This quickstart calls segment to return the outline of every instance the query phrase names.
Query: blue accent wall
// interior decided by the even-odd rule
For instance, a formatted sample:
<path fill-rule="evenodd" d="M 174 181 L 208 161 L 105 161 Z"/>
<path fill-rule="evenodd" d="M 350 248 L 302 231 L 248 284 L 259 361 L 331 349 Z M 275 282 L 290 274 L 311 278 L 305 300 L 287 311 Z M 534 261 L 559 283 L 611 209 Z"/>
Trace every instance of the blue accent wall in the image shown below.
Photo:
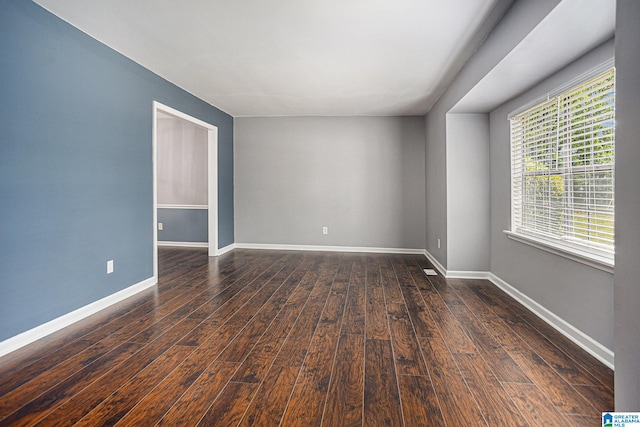
<path fill-rule="evenodd" d="M 158 241 L 187 242 L 208 242 L 208 209 L 179 209 L 163 208 L 158 210 L 158 222 L 163 224 L 163 230 L 158 230 Z"/>
<path fill-rule="evenodd" d="M 157 101 L 219 127 L 219 246 L 223 247 L 234 242 L 233 205 L 233 117 L 186 92 L 81 32 L 30 1 L 18 0 L 1 0 L 0 7 L 0 341 L 30 329 L 153 276 L 152 101 Z M 114 260 L 115 273 L 106 275 L 106 260 Z"/>

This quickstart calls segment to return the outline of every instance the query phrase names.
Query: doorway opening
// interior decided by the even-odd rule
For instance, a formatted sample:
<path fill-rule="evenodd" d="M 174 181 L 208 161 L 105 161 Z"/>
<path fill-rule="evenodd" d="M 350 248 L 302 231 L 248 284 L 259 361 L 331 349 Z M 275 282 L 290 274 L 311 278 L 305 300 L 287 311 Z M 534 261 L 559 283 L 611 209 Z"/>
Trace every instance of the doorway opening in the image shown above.
<path fill-rule="evenodd" d="M 177 242 L 176 245 L 191 246 L 207 246 L 209 256 L 218 256 L 218 164 L 217 160 L 218 134 L 218 128 L 212 125 L 158 102 L 153 101 L 153 136 L 152 140 L 153 172 L 153 260 L 154 276 L 158 278 L 158 233 L 160 225 L 158 218 L 160 208 L 164 213 L 173 212 L 170 217 L 179 217 L 187 214 L 194 218 L 204 218 L 206 229 L 207 243 L 193 243 Z M 159 179 L 158 172 L 159 130 L 165 126 L 158 121 L 172 118 L 178 124 L 183 120 L 189 127 L 189 132 L 195 134 L 206 134 L 206 150 L 198 149 L 207 160 L 200 167 L 203 181 L 191 186 L 189 182 L 183 183 L 183 187 L 188 189 L 187 200 L 194 200 L 193 202 L 183 203 L 159 204 Z M 163 197 L 170 197 L 171 192 L 163 190 Z M 206 211 L 205 219 L 202 214 Z M 194 154 L 198 157 L 198 153 Z"/>

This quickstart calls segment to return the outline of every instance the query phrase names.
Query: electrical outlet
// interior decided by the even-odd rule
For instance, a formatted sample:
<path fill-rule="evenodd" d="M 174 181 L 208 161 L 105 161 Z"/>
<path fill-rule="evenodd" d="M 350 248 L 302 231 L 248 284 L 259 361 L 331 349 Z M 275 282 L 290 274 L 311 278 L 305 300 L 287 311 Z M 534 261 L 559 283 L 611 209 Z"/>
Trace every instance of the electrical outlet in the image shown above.
<path fill-rule="evenodd" d="M 161 223 L 158 223 L 158 230 L 163 230 L 163 223 L 159 222 Z"/>
<path fill-rule="evenodd" d="M 326 226 L 322 228 L 322 231 L 323 235 L 327 235 L 328 233 L 328 226 L 327 228 Z"/>
<path fill-rule="evenodd" d="M 439 237 L 437 240 L 437 246 L 439 250 L 441 247 L 441 242 Z"/>
<path fill-rule="evenodd" d="M 107 274 L 109 274 L 113 273 L 114 269 L 114 261 L 112 260 L 108 260 L 107 263 Z"/>

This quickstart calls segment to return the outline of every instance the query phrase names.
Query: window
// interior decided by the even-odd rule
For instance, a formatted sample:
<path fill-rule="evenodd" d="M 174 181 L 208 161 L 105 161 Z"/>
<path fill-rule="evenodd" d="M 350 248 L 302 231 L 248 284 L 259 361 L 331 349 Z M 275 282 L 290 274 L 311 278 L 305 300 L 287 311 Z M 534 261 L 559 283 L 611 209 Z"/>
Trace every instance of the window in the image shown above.
<path fill-rule="evenodd" d="M 512 175 L 511 182 L 512 220 L 511 234 L 522 237 L 527 237 L 561 251 L 613 265 L 614 249 L 614 212 L 615 82 L 614 69 L 604 73 L 510 118 Z"/>

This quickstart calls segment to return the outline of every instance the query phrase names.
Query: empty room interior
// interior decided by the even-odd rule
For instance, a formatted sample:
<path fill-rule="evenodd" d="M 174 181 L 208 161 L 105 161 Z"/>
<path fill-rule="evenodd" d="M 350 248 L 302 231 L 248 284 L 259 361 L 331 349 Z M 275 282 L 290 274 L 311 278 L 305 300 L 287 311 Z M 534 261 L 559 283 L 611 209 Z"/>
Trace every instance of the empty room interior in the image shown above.
<path fill-rule="evenodd" d="M 640 412 L 640 139 L 640 2 L 633 0 L 551 0 L 251 1 L 1 0 L 0 15 L 0 425 L 483 426 L 605 426 L 605 413 Z"/>

